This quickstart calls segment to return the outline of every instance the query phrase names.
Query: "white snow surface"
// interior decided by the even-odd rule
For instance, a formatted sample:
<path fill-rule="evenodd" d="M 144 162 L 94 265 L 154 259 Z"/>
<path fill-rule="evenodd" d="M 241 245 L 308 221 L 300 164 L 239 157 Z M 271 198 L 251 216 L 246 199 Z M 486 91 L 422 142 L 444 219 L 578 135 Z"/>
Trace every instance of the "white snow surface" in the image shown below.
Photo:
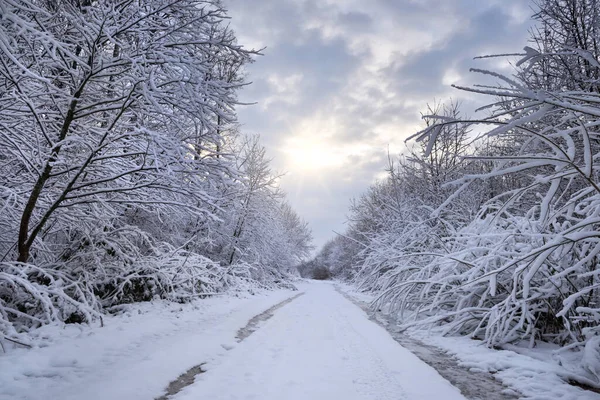
<path fill-rule="evenodd" d="M 205 299 L 182 305 L 161 301 L 131 305 L 124 314 L 105 318 L 105 327 L 89 327 L 84 325 L 48 326 L 36 332 L 44 346 L 31 349 L 14 349 L 5 354 L 0 353 L 0 400 L 105 400 L 151 400 L 162 395 L 170 382 L 193 366 L 222 356 L 227 353 L 226 347 L 233 346 L 237 330 L 245 325 L 250 318 L 277 303 L 298 293 L 288 290 L 278 290 L 240 297 L 222 296 Z"/>
<path fill-rule="evenodd" d="M 341 295 L 330 284 L 314 282 L 297 285 L 304 294 L 277 310 L 272 318 L 260 324 L 258 330 L 239 343 L 235 339 L 236 331 L 245 325 L 251 317 L 298 293 L 284 290 L 239 297 L 222 296 L 183 305 L 160 302 L 132 305 L 124 314 L 106 318 L 104 328 L 71 325 L 47 327 L 38 331 L 40 346 L 32 349 L 13 349 L 0 356 L 0 400 L 79 399 L 152 400 L 162 395 L 170 382 L 193 366 L 203 363 L 207 372 L 197 376 L 195 383 L 169 399 L 181 400 L 190 399 L 256 399 L 265 400 L 322 399 L 367 400 L 436 399 L 455 400 L 464 399 L 457 389 L 445 380 L 433 369 L 395 342 L 383 328 L 368 320 L 364 312 Z"/>
<path fill-rule="evenodd" d="M 250 399 L 265 400 L 330 400 L 334 399 L 355 400 L 423 400 L 427 399 L 464 400 L 458 389 L 442 378 L 437 372 L 401 346 L 382 328 L 369 320 L 363 311 L 336 291 L 331 284 L 315 282 L 299 286 L 306 293 L 282 308 L 256 332 L 240 343 L 224 358 L 206 365 L 207 372 L 198 376 L 195 383 L 174 396 L 175 400 L 213 399 L 218 400 Z"/>
<path fill-rule="evenodd" d="M 472 340 L 466 337 L 444 337 L 432 331 L 428 332 L 413 330 L 410 334 L 423 341 L 441 348 L 457 357 L 462 365 L 472 370 L 492 371 L 496 378 L 507 386 L 516 390 L 523 394 L 523 399 L 532 400 L 600 400 L 600 394 L 571 385 L 567 381 L 573 374 L 563 367 L 559 366 L 552 358 L 548 350 L 543 347 L 536 349 L 521 350 L 526 355 L 509 350 L 499 350 L 489 349 L 480 342 Z"/>
<path fill-rule="evenodd" d="M 575 368 L 569 365 L 567 356 L 561 358 L 561 367 L 553 353 L 554 347 L 540 342 L 537 347 L 531 349 L 520 346 L 508 346 L 512 349 L 499 350 L 488 348 L 483 342 L 474 340 L 463 336 L 443 336 L 443 326 L 439 328 L 422 329 L 416 328 L 409 329 L 404 333 L 429 345 L 435 346 L 451 354 L 457 358 L 460 365 L 474 371 L 487 371 L 493 373 L 495 377 L 508 388 L 516 390 L 522 394 L 522 399 L 533 400 L 600 400 L 600 394 L 571 385 L 567 381 L 575 375 Z M 360 301 L 369 302 L 373 300 L 373 295 L 357 292 L 352 286 L 336 283 L 342 291 Z"/>

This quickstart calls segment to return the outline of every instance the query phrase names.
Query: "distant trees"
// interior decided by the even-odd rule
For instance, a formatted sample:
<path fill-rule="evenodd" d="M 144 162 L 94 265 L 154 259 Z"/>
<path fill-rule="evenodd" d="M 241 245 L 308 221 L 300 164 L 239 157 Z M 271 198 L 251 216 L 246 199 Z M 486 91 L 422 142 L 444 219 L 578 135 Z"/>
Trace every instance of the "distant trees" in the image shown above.
<path fill-rule="evenodd" d="M 303 277 L 320 280 L 324 280 L 332 278 L 343 279 L 349 279 L 354 275 L 357 262 L 357 254 L 361 247 L 355 240 L 349 237 L 338 235 L 326 243 L 316 256 L 310 260 L 299 264 L 298 269 L 299 273 Z"/>
<path fill-rule="evenodd" d="M 331 278 L 331 272 L 324 266 L 316 266 L 312 271 L 311 275 L 312 279 L 321 280 L 327 280 Z"/>
<path fill-rule="evenodd" d="M 598 41 L 598 3 L 586 0 L 544 0 L 537 3 L 540 9 L 534 16 L 540 23 L 532 38 L 535 48 L 527 47 L 513 78 L 482 69 L 475 71 L 501 81 L 497 86 L 481 85 L 458 88 L 490 98 L 488 117 L 462 120 L 453 106 L 425 119 L 427 126 L 411 138 L 419 142 L 411 156 L 401 158 L 383 181 L 374 185 L 351 206 L 350 231 L 361 232 L 363 245 L 352 268 L 361 268 L 354 278 L 356 283 L 377 295 L 376 305 L 388 305 L 406 325 L 443 324 L 446 330 L 479 338 L 492 346 L 528 339 L 532 347 L 539 340 L 557 343 L 566 351 L 579 351 L 582 371 L 593 382 L 599 382 L 597 349 L 600 315 L 599 273 L 600 238 L 599 125 L 600 115 Z"/>
<path fill-rule="evenodd" d="M 237 89 L 244 84 L 243 67 L 258 53 L 239 46 L 226 21 L 228 17 L 219 0 L 146 0 L 142 1 L 8 0 L 3 1 L 0 22 L 0 334 L 17 336 L 23 331 L 55 320 L 88 321 L 112 304 L 162 297 L 180 301 L 220 291 L 244 281 L 269 285 L 285 276 L 287 271 L 310 247 L 310 231 L 284 200 L 256 138 L 246 142 L 238 137 L 235 110 Z M 274 236 L 268 242 L 260 237 L 268 233 Z M 263 268 L 262 275 L 251 272 Z"/>

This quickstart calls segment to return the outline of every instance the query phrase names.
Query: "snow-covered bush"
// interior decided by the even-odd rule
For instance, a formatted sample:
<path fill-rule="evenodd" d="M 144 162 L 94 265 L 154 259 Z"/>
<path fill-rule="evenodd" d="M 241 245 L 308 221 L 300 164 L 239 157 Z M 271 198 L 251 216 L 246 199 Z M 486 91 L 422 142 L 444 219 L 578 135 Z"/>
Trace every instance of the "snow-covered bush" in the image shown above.
<path fill-rule="evenodd" d="M 566 350 L 581 350 L 582 365 L 592 379 L 599 379 L 596 373 L 600 360 L 593 348 L 600 333 L 600 307 L 598 258 L 600 254 L 600 219 L 599 144 L 600 94 L 594 91 L 534 88 L 521 78 L 509 78 L 489 71 L 477 70 L 503 81 L 498 87 L 482 86 L 461 89 L 501 99 L 486 108 L 493 112 L 486 118 L 464 121 L 444 115 L 414 138 L 428 144 L 423 159 L 428 157 L 440 135 L 451 126 L 461 126 L 465 129 L 480 125 L 475 143 L 482 143 L 463 158 L 469 165 L 440 187 L 450 189 L 442 202 L 422 201 L 420 206 L 429 206 L 424 214 L 416 203 L 402 203 L 413 196 L 414 190 L 407 192 L 402 184 L 396 187 L 394 196 L 379 196 L 379 207 L 362 207 L 357 210 L 377 228 L 365 231 L 367 240 L 361 270 L 357 277 L 358 284 L 378 295 L 376 305 L 396 312 L 405 325 L 443 325 L 446 332 L 457 332 L 481 339 L 491 346 L 527 339 L 532 346 L 539 340 L 557 343 Z M 527 69 L 554 57 L 582 59 L 600 70 L 600 64 L 587 53 L 579 51 L 543 54 L 528 48 L 519 64 Z M 465 197 L 481 196 L 479 206 L 461 214 L 470 218 L 456 218 L 451 209 L 462 203 Z M 385 209 L 389 209 L 385 218 L 377 216 Z M 467 202 L 467 210 L 478 202 Z M 386 184 L 392 186 L 391 175 Z"/>
<path fill-rule="evenodd" d="M 467 89 L 483 94 L 501 97 L 508 100 L 494 114 L 479 122 L 496 126 L 486 136 L 518 135 L 522 138 L 518 153 L 509 155 L 492 155 L 478 158 L 495 163 L 495 168 L 488 173 L 465 177 L 463 187 L 476 180 L 484 180 L 500 176 L 525 175 L 526 179 L 514 180 L 522 184 L 489 200 L 469 226 L 453 239 L 454 248 L 460 251 L 449 253 L 458 272 L 452 275 L 455 285 L 445 283 L 451 293 L 456 287 L 456 294 L 474 291 L 480 299 L 468 301 L 462 296 L 458 296 L 454 314 L 482 314 L 472 319 L 481 321 L 472 334 L 480 334 L 483 329 L 486 340 L 495 344 L 522 338 L 551 338 L 561 343 L 584 341 L 596 324 L 592 316 L 597 310 L 596 267 L 598 227 L 599 194 L 597 161 L 600 148 L 597 143 L 598 94 L 584 91 L 552 91 L 530 88 L 519 82 L 497 75 L 508 85 L 491 89 Z M 553 58 L 555 54 L 533 54 L 530 48 L 527 58 L 532 64 L 543 58 Z M 572 52 L 571 57 L 584 57 L 578 52 Z M 536 198 L 538 203 L 522 200 Z M 422 138 L 433 133 L 430 129 Z M 469 307 L 479 308 L 468 312 Z"/>

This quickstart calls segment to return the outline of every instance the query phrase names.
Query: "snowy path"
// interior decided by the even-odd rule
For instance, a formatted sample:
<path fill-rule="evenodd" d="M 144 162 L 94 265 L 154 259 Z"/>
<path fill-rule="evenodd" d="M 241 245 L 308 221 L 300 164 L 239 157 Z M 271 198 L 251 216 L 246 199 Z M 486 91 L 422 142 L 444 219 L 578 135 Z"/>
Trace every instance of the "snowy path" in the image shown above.
<path fill-rule="evenodd" d="M 310 400 L 463 399 L 459 392 L 432 369 L 394 341 L 384 329 L 369 320 L 363 311 L 336 291 L 331 284 L 315 282 L 298 284 L 302 295 L 292 300 L 299 292 L 280 290 L 237 298 L 228 296 L 210 298 L 185 305 L 162 302 L 134 304 L 122 315 L 105 317 L 105 328 L 73 325 L 49 326 L 39 330 L 40 347 L 32 349 L 14 349 L 0 356 L 0 400 L 104 400 L 154 400 L 162 396 L 170 382 L 200 363 L 207 372 L 197 375 L 195 382 L 168 400 L 219 400 L 242 399 Z M 238 343 L 235 336 L 246 337 Z"/>
<path fill-rule="evenodd" d="M 332 285 L 324 283 L 303 284 L 301 290 L 306 293 L 280 309 L 254 333 L 231 350 L 226 356 L 216 362 L 206 364 L 207 372 L 198 376 L 195 383 L 172 398 L 178 400 L 197 400 L 202 399 L 229 400 L 238 399 L 277 400 L 312 399 L 375 400 L 464 399 L 458 390 L 445 380 L 433 369 L 395 342 L 385 330 L 368 319 L 364 312 L 336 291 Z"/>

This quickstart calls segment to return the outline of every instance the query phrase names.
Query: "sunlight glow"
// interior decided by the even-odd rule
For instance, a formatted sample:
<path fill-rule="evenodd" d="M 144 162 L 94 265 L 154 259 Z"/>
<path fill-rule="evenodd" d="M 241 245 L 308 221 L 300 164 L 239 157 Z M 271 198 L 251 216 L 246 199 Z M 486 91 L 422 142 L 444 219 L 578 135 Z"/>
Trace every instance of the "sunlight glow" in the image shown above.
<path fill-rule="evenodd" d="M 294 137 L 288 141 L 287 145 L 282 149 L 286 158 L 286 165 L 289 170 L 293 172 L 298 172 L 313 173 L 320 172 L 341 166 L 344 162 L 345 157 L 341 152 L 339 148 L 337 149 L 325 140 L 319 140 L 318 138 L 304 137 Z"/>

